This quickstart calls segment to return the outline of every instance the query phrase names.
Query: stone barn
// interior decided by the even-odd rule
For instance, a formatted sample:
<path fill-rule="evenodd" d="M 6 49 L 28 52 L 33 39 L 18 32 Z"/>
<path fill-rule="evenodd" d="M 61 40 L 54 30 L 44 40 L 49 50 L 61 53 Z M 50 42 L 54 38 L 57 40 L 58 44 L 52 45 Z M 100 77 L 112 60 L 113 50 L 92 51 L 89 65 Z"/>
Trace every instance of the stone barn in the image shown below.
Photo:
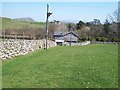
<path fill-rule="evenodd" d="M 61 45 L 61 46 L 65 44 L 67 44 L 71 45 L 77 43 L 78 43 L 78 39 L 79 39 L 78 35 L 72 32 L 55 32 L 54 35 L 55 43 L 56 41 L 57 45 Z"/>

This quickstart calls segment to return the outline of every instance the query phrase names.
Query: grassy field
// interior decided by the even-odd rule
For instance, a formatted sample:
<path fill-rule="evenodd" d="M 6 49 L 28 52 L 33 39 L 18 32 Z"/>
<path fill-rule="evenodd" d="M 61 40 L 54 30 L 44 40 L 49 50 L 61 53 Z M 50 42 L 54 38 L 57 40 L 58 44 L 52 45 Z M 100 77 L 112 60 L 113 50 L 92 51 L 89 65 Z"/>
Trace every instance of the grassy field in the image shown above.
<path fill-rule="evenodd" d="M 47 50 L 38 50 L 34 52 L 28 54 L 28 55 L 16 57 L 13 59 L 3 62 L 2 71 L 3 69 L 2 76 L 2 82 L 3 88 L 31 88 L 29 87 L 38 88 L 52 88 L 56 87 L 61 88 L 114 88 L 118 87 L 118 46 L 116 45 L 104 45 L 100 44 L 102 45 L 97 45 L 77 46 L 69 46 L 57 47 L 51 48 L 46 51 Z"/>
<path fill-rule="evenodd" d="M 25 28 L 29 28 L 27 29 L 32 28 L 44 28 L 45 27 L 45 23 L 43 22 L 30 22 L 18 21 L 8 18 L 1 18 L 0 16 L 0 25 L 2 25 L 2 29 L 0 29 L 1 30 L 7 30 L 7 29 L 11 30 L 15 30 Z"/>

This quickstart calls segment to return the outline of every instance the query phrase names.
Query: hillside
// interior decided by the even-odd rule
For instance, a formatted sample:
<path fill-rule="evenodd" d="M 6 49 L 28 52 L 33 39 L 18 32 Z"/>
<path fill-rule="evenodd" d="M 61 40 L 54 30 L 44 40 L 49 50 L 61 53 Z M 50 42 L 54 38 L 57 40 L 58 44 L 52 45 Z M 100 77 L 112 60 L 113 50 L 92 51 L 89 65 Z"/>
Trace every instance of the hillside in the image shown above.
<path fill-rule="evenodd" d="M 0 32 L 2 29 L 2 20 L 0 16 Z"/>
<path fill-rule="evenodd" d="M 26 18 L 18 18 L 12 19 L 18 21 L 19 21 L 32 22 L 36 22 L 36 21 L 29 17 L 24 17 Z"/>
<path fill-rule="evenodd" d="M 18 20 L 4 17 L 0 17 L 0 22 L 1 20 L 0 24 L 2 24 L 2 30 L 11 30 L 24 29 L 37 28 L 44 28 L 45 27 L 45 23 L 43 22 L 37 22 L 33 21 L 35 22 L 27 21 L 27 22 L 23 20 L 24 21 L 21 20 L 20 22 L 20 19 Z M 31 20 L 32 20 L 32 19 L 31 18 Z"/>

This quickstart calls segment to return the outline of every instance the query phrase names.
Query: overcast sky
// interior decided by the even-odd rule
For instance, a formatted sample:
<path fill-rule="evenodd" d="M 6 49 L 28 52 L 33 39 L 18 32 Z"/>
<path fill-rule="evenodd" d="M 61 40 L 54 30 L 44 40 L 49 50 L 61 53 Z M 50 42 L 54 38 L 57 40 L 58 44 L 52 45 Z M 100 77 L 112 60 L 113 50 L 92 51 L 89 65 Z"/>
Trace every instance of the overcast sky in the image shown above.
<path fill-rule="evenodd" d="M 80 20 L 86 21 L 91 21 L 95 18 L 96 19 L 100 19 L 102 23 L 103 22 L 104 22 L 108 15 L 114 12 L 118 7 L 118 2 L 9 2 L 5 1 L 7 2 L 2 2 L 2 16 L 6 17 L 15 18 L 26 17 L 30 17 L 37 21 L 40 21 L 45 22 L 46 16 L 46 4 L 49 4 L 50 8 L 50 10 L 53 14 L 52 15 L 49 19 L 50 21 L 56 19 L 56 20 L 65 21 L 71 21 L 76 22 Z"/>

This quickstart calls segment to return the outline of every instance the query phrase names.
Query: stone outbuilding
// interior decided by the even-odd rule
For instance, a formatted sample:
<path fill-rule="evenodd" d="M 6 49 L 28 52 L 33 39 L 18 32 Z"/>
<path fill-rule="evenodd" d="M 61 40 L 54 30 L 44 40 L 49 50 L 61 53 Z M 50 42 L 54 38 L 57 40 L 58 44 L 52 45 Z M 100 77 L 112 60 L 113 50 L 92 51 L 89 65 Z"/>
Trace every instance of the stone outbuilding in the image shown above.
<path fill-rule="evenodd" d="M 78 35 L 73 32 L 55 32 L 54 35 L 55 43 L 56 41 L 57 45 L 61 45 L 61 46 L 66 43 L 70 44 L 69 45 L 73 44 L 78 43 L 78 39 L 79 39 Z"/>

